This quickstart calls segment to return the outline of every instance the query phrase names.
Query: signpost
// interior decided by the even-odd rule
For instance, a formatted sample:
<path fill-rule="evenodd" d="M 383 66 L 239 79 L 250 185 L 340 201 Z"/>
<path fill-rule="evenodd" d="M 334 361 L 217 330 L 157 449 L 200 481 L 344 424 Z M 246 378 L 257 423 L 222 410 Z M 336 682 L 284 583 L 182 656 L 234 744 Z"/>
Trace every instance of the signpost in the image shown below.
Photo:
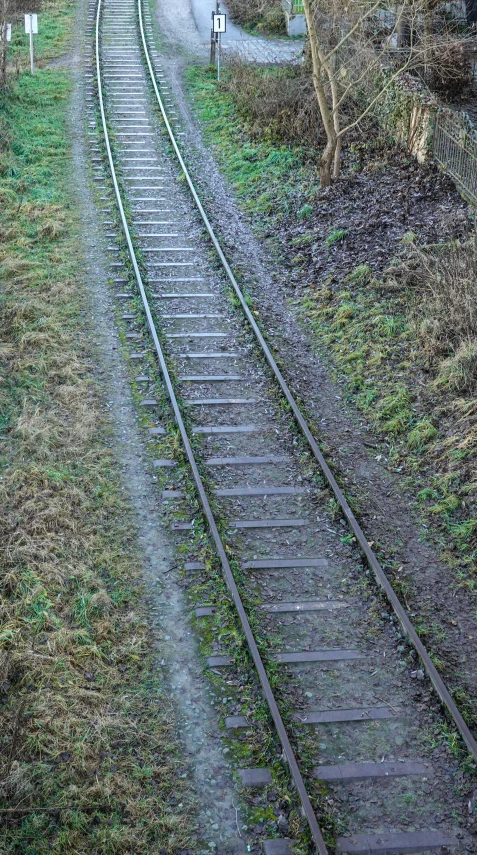
<path fill-rule="evenodd" d="M 25 33 L 30 35 L 30 54 L 31 74 L 35 73 L 34 72 L 34 64 L 33 41 L 33 34 L 38 34 L 38 19 L 37 14 L 25 14 Z"/>
<path fill-rule="evenodd" d="M 215 35 L 218 36 L 218 52 L 217 61 L 218 79 L 220 82 L 220 58 L 221 38 L 221 34 L 226 32 L 226 15 L 218 11 L 212 13 L 212 17 L 213 25 L 212 30 Z"/>

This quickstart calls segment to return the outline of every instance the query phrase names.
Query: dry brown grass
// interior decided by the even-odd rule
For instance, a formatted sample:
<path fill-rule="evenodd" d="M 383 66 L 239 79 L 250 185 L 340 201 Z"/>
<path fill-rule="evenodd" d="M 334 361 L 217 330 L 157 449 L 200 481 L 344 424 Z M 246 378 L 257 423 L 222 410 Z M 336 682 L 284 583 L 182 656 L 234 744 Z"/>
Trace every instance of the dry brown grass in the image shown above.
<path fill-rule="evenodd" d="M 436 372 L 437 385 L 448 386 L 451 391 L 461 393 L 473 393 L 477 388 L 477 281 L 475 273 L 477 262 L 477 250 L 475 238 L 463 243 L 457 242 L 443 246 L 424 248 L 414 246 L 408 258 L 398 270 L 397 284 L 404 283 L 419 293 L 418 307 L 414 313 L 425 351 L 431 366 Z"/>
<path fill-rule="evenodd" d="M 74 351 L 73 331 L 61 326 L 62 303 L 50 299 L 48 286 L 28 312 L 29 289 L 17 284 L 9 296 L 8 322 L 2 324 L 9 355 L 10 380 L 19 393 L 8 436 L 8 461 L 0 485 L 0 501 L 4 510 L 0 534 L 2 561 L 1 615 L 2 757 L 0 764 L 0 797 L 4 806 L 34 809 L 71 803 L 75 809 L 52 821 L 48 814 L 39 817 L 34 837 L 46 836 L 44 850 L 64 851 L 60 839 L 66 841 L 67 851 L 126 852 L 174 851 L 187 843 L 183 817 L 166 809 L 175 782 L 176 758 L 164 746 L 174 739 L 167 719 L 174 714 L 156 688 L 160 710 L 148 700 L 145 686 L 150 635 L 139 601 L 140 591 L 136 558 L 130 542 L 130 525 L 124 526 L 129 512 L 120 499 L 114 461 L 104 444 L 106 430 L 97 390 L 86 373 L 87 367 Z M 31 826 L 32 819 L 13 816 L 0 828 L 0 845 L 21 839 L 25 825 Z M 27 334 L 32 318 L 42 308 L 43 336 Z M 24 388 L 24 381 L 36 365 L 35 381 L 42 381 L 41 390 Z M 52 351 L 51 375 L 49 354 L 41 353 L 46 344 Z M 87 829 L 92 815 L 96 817 L 94 829 Z M 35 851 L 44 851 L 37 840 Z"/>
<path fill-rule="evenodd" d="M 252 134 L 269 136 L 289 142 L 310 143 L 313 147 L 320 146 L 324 139 L 324 135 L 317 102 L 310 73 L 306 66 L 288 66 L 266 69 L 246 62 L 237 57 L 228 62 L 229 74 L 226 78 L 224 85 L 231 94 L 241 113 L 245 115 L 250 123 Z"/>

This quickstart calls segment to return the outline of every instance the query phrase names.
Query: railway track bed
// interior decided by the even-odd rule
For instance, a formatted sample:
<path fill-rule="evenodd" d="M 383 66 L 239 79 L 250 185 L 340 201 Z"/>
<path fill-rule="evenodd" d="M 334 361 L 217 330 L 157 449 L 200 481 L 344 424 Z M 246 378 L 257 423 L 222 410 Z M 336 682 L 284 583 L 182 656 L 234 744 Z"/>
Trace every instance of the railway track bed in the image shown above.
<path fill-rule="evenodd" d="M 330 473 L 257 328 L 209 225 L 181 162 L 180 125 L 154 43 L 150 11 L 134 0 L 101 0 L 89 13 L 96 32 L 96 63 L 88 94 L 93 175 L 103 204 L 103 223 L 111 259 L 112 287 L 141 416 L 156 457 L 152 464 L 162 483 L 162 499 L 185 559 L 184 571 L 191 586 L 206 578 L 207 571 L 193 541 L 200 513 L 225 578 L 282 750 L 281 766 L 290 777 L 290 792 L 298 799 L 307 822 L 310 851 L 380 855 L 477 851 L 476 841 L 465 824 L 466 789 L 458 790 L 458 761 L 449 749 L 428 739 L 443 720 L 430 688 L 429 675 L 445 704 L 448 696 L 426 652 L 417 645 L 424 666 L 405 640 L 409 620 L 392 599 L 388 609 L 365 578 L 361 546 L 377 578 L 381 569 Z M 245 793 L 273 790 L 275 766 L 244 766 L 234 769 Z M 234 677 L 234 653 L 214 638 L 207 666 L 230 683 Z M 307 839 L 293 840 L 285 828 L 281 837 L 261 836 L 265 855 L 286 855 Z M 225 729 L 238 735 L 257 726 L 234 705 L 234 715 L 223 716 Z M 209 585 L 210 598 L 196 606 L 196 621 L 206 634 L 217 607 Z M 477 746 L 449 697 L 449 712 L 472 754 Z M 322 833 L 320 819 L 329 808 L 336 821 L 336 840 Z M 186 482 L 184 460 L 201 506 L 200 512 Z M 183 450 L 174 457 L 171 449 L 178 430 Z M 336 515 L 336 499 L 345 518 Z M 101 150 L 99 130 L 107 149 Z"/>

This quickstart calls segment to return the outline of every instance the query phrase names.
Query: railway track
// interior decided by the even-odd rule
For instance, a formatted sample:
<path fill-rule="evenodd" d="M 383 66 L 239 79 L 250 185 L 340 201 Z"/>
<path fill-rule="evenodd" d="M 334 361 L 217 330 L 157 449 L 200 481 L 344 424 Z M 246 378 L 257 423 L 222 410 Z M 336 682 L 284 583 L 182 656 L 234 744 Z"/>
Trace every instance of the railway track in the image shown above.
<path fill-rule="evenodd" d="M 113 221 L 105 221 L 113 262 L 115 296 L 123 312 L 131 365 L 136 366 L 135 387 L 143 390 L 141 406 L 150 417 L 151 438 L 165 433 L 148 365 L 152 353 L 158 364 L 200 503 L 312 838 L 314 851 L 324 855 L 329 851 L 315 813 L 325 791 L 340 805 L 346 830 L 333 844 L 338 852 L 359 855 L 453 851 L 457 855 L 477 851 L 477 844 L 451 816 L 455 802 L 448 760 L 433 762 L 423 750 L 422 732 L 436 723 L 410 677 L 399 636 L 405 634 L 420 658 L 422 667 L 475 760 L 477 745 L 371 549 L 280 372 L 228 264 L 202 206 L 182 156 L 178 120 L 152 36 L 151 15 L 141 0 L 102 0 L 90 6 L 90 25 L 95 25 L 95 72 L 97 89 L 88 95 L 91 109 L 97 96 L 107 163 L 95 142 L 92 157 L 95 178 L 102 186 L 108 166 L 123 235 L 116 234 Z M 324 507 L 323 477 L 392 610 L 386 626 L 370 617 L 365 597 L 348 580 L 356 573 L 357 551 L 347 545 Z M 186 538 L 194 526 L 186 498 L 175 482 L 175 460 L 157 458 L 155 468 L 170 477 L 162 498 L 183 515 L 175 525 L 176 536 Z M 274 781 L 269 768 L 239 769 L 244 788 L 267 787 Z M 279 837 L 263 841 L 266 855 L 287 855 L 294 841 Z M 251 626 L 262 625 L 274 643 L 264 658 Z M 207 663 L 216 670 L 234 667 L 227 651 L 219 651 Z M 271 690 L 270 668 L 282 670 L 284 690 Z M 231 730 L 251 726 L 241 715 L 225 722 Z M 287 694 L 297 702 L 293 715 L 282 715 Z M 196 615 L 208 621 L 215 607 L 206 602 Z M 204 570 L 192 555 L 185 568 L 191 574 Z M 129 263 L 121 259 L 120 241 L 126 241 Z M 210 258 L 212 245 L 222 269 Z"/>

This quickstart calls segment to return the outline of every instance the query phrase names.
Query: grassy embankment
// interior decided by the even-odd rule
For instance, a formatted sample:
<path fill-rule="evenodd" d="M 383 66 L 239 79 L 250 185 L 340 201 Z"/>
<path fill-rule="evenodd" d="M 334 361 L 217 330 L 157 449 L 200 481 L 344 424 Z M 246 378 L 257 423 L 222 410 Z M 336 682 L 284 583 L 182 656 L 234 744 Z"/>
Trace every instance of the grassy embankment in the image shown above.
<path fill-rule="evenodd" d="M 477 332 L 469 287 L 463 303 L 456 288 L 452 307 L 448 307 L 446 293 L 432 294 L 428 284 L 437 282 L 435 266 L 426 277 L 425 267 L 433 267 L 432 261 L 418 257 L 403 277 L 389 275 L 384 283 L 376 281 L 365 261 L 336 286 L 326 281 L 313 281 L 299 308 L 304 323 L 312 328 L 317 347 L 345 382 L 350 397 L 385 441 L 389 466 L 409 476 L 409 485 L 415 494 L 418 511 L 436 529 L 448 562 L 454 569 L 456 582 L 474 591 L 477 581 L 475 573 L 477 522 L 475 511 L 475 457 L 477 446 L 475 391 L 477 372 L 476 346 L 467 347 L 467 338 L 477 340 Z M 319 191 L 316 167 L 305 158 L 303 149 L 279 141 L 237 107 L 229 91 L 218 90 L 213 71 L 195 67 L 188 70 L 188 83 L 206 140 L 214 147 L 217 157 L 236 192 L 240 205 L 253 219 L 254 225 L 278 253 L 284 250 L 277 237 L 284 223 L 303 221 L 303 242 L 315 240 L 307 230 L 307 220 L 312 215 Z M 333 233 L 323 243 L 323 252 L 344 236 Z M 460 324 L 459 313 L 466 319 Z M 444 246 L 443 256 L 450 255 Z"/>
<path fill-rule="evenodd" d="M 77 216 L 68 176 L 71 170 L 67 118 L 71 80 L 67 69 L 58 67 L 20 75 L 0 97 L 0 223 L 1 488 L 0 759 L 0 852 L 49 853 L 173 852 L 187 845 L 191 819 L 172 728 L 174 716 L 154 666 L 153 642 L 144 611 L 139 568 L 129 510 L 125 504 L 100 390 L 93 379 L 94 356 L 86 324 L 87 303 L 82 281 L 82 253 Z M 44 8 L 37 48 L 38 59 L 64 54 L 70 39 L 75 5 L 65 2 Z M 19 67 L 25 67 L 27 46 L 18 35 L 16 52 L 24 52 Z"/>

